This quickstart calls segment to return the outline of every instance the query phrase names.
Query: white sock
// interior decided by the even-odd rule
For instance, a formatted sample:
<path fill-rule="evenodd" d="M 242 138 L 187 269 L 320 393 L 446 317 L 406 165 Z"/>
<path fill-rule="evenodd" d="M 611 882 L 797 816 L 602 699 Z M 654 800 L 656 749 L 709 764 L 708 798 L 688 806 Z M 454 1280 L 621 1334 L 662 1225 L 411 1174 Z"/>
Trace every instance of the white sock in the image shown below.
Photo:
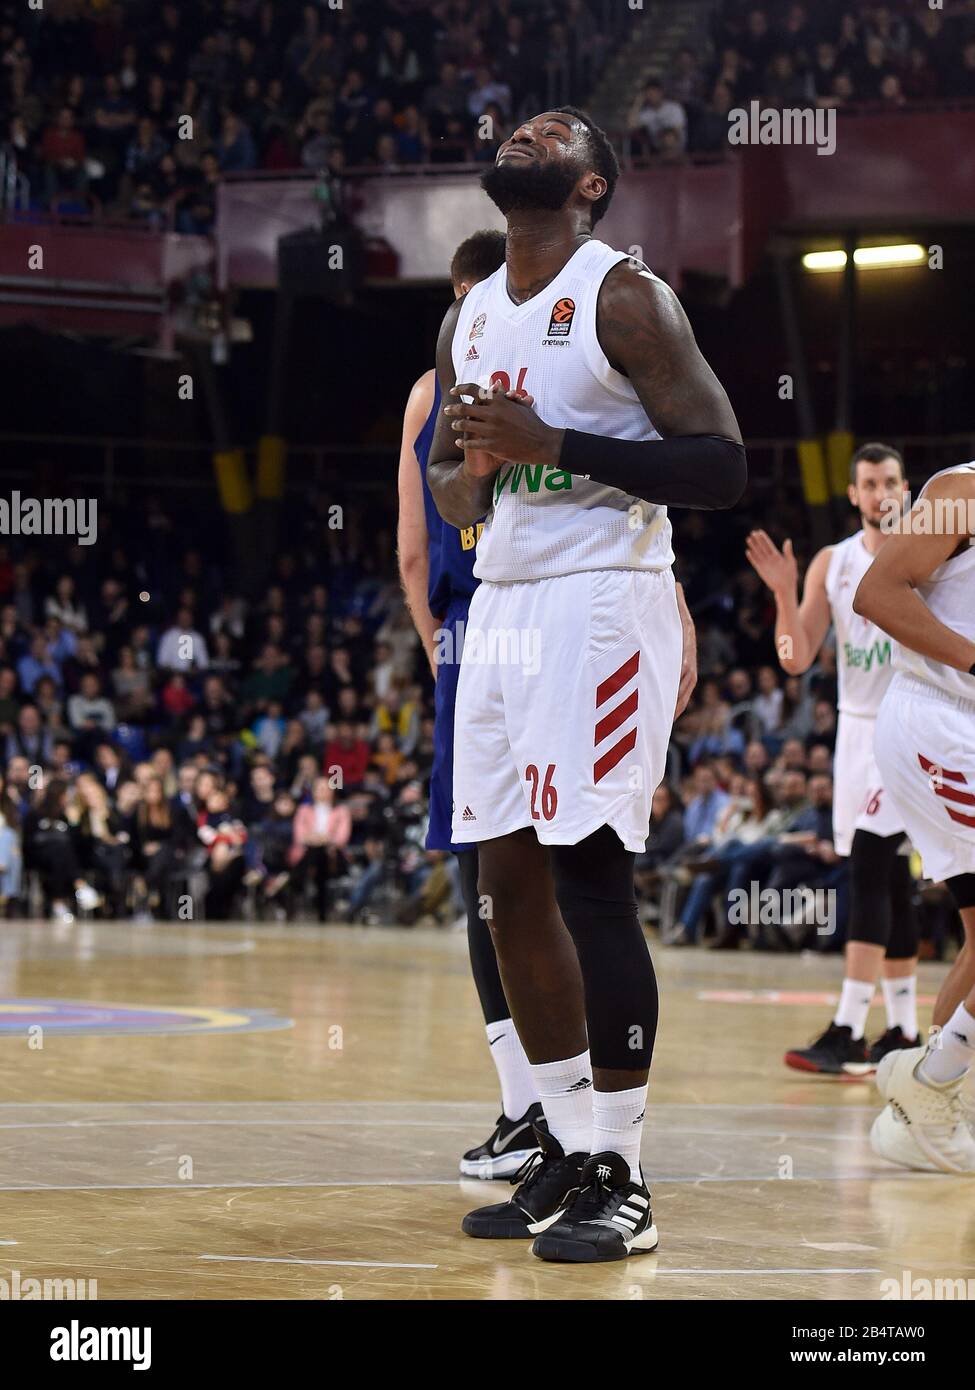
<path fill-rule="evenodd" d="M 510 1120 L 520 1119 L 538 1098 L 529 1062 L 511 1018 L 496 1021 L 486 1025 L 486 1032 L 493 1062 L 496 1068 L 501 1088 L 503 1113 Z"/>
<path fill-rule="evenodd" d="M 856 980 L 844 979 L 840 999 L 833 1021 L 839 1026 L 851 1027 L 853 1041 L 864 1037 L 866 1021 L 874 994 L 875 985 Z"/>
<path fill-rule="evenodd" d="M 882 977 L 881 984 L 886 1011 L 888 1028 L 900 1027 L 905 1038 L 909 1040 L 917 1038 L 919 1034 L 916 1003 L 916 975 L 894 978 Z"/>
<path fill-rule="evenodd" d="M 938 1084 L 955 1080 L 964 1075 L 975 1062 L 975 1019 L 961 1003 L 941 1031 L 937 1046 L 930 1048 L 922 1063 L 919 1074 L 924 1080 Z"/>
<path fill-rule="evenodd" d="M 542 1105 L 549 1130 L 561 1145 L 566 1154 L 590 1152 L 593 1110 L 592 1069 L 588 1050 L 575 1057 L 542 1064 L 531 1064 L 531 1071 L 538 1097 Z"/>
<path fill-rule="evenodd" d="M 594 1155 L 608 1150 L 620 1154 L 629 1165 L 632 1181 L 641 1183 L 640 1166 L 640 1148 L 648 1086 L 642 1086 L 622 1091 L 593 1093 L 593 1123 L 591 1151 Z"/>

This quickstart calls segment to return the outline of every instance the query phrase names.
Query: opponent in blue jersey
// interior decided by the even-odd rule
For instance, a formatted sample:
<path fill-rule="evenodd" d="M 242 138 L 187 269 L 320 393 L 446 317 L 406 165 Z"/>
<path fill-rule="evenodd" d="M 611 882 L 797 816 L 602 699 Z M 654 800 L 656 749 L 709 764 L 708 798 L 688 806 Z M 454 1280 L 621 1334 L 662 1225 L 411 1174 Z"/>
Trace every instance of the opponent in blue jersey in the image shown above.
<path fill-rule="evenodd" d="M 430 495 L 426 477 L 427 456 L 441 399 L 434 369 L 429 370 L 414 385 L 405 411 L 399 473 L 398 554 L 403 589 L 435 678 L 435 752 L 431 779 L 428 847 L 457 854 L 468 921 L 468 938 L 472 970 L 484 1017 L 488 1041 L 501 1086 L 502 1111 L 490 1139 L 463 1155 L 459 1169 L 467 1176 L 489 1179 L 513 1175 L 538 1146 L 532 1127 L 542 1116 L 530 1068 L 509 1013 L 486 916 L 479 913 L 476 847 L 451 841 L 454 707 L 468 608 L 478 582 L 472 574 L 479 526 L 460 531 L 442 520 Z M 504 234 L 483 230 L 460 244 L 450 264 L 455 298 L 492 273 L 504 262 Z"/>

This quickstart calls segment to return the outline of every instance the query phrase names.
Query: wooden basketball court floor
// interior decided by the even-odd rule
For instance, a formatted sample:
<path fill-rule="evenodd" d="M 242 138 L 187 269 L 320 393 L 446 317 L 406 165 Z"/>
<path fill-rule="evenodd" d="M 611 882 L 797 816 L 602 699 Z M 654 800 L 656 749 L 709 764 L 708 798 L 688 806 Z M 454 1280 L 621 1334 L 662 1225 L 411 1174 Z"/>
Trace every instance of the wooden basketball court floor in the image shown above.
<path fill-rule="evenodd" d="M 842 971 L 838 958 L 730 955 L 653 947 L 661 985 L 662 1014 L 643 1157 L 660 1231 L 659 1252 L 600 1267 L 543 1265 L 521 1243 L 473 1241 L 458 1229 L 466 1209 L 510 1194 L 509 1186 L 460 1180 L 456 1165 L 461 1150 L 487 1137 L 497 1110 L 495 1079 L 469 974 L 464 934 L 389 929 L 77 923 L 69 927 L 9 923 L 0 928 L 0 1277 L 96 1279 L 98 1298 L 367 1299 L 882 1299 L 885 1278 L 975 1278 L 975 1180 L 905 1173 L 872 1156 L 866 1137 L 877 1104 L 871 1084 L 808 1078 L 783 1068 L 781 1053 L 822 1029 Z M 934 997 L 942 967 L 921 966 L 921 997 Z M 882 1010 L 874 1007 L 871 1030 L 883 1029 Z"/>

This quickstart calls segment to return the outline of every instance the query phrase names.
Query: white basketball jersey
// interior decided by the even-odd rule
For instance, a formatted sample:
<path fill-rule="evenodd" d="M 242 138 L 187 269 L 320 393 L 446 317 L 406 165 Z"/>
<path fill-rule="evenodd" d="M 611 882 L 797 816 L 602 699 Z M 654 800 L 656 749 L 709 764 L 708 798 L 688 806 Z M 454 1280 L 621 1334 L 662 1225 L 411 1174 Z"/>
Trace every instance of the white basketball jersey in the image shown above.
<path fill-rule="evenodd" d="M 456 381 L 523 389 L 534 397 L 534 410 L 548 425 L 630 440 L 659 439 L 628 379 L 610 366 L 596 338 L 596 312 L 599 289 L 609 269 L 630 257 L 595 239 L 582 244 L 547 287 L 520 306 L 509 298 L 506 265 L 468 291 L 459 313 L 452 344 Z M 620 491 L 550 466 L 526 466 L 504 463 L 495 479 L 493 503 L 478 543 L 474 575 L 483 580 L 498 582 L 531 580 L 596 569 L 662 569 L 672 565 L 671 528 L 665 507 L 650 505 Z"/>
<path fill-rule="evenodd" d="M 841 713 L 875 717 L 893 673 L 892 660 L 896 645 L 891 637 L 872 622 L 854 612 L 852 604 L 859 584 L 874 558 L 866 548 L 861 530 L 833 547 L 824 585 L 832 612 L 836 643 L 836 658 L 838 678 L 838 708 Z"/>
<path fill-rule="evenodd" d="M 967 547 L 935 569 L 926 581 L 916 587 L 916 592 L 940 622 L 970 640 L 975 642 L 975 540 L 970 538 Z M 898 646 L 896 667 L 953 695 L 975 700 L 975 677 L 933 660 L 904 646 Z M 975 474 L 975 461 L 967 464 L 941 471 L 928 480 L 918 497 L 923 498 L 932 481 L 950 474 Z"/>

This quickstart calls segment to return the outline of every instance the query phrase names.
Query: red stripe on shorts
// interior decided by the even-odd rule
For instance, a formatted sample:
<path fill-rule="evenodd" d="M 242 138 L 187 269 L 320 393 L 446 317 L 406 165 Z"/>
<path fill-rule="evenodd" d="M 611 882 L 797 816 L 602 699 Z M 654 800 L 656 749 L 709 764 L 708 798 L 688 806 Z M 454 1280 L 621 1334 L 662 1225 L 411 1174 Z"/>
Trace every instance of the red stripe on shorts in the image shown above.
<path fill-rule="evenodd" d="M 640 652 L 638 649 L 633 655 L 599 685 L 596 690 L 596 698 L 595 702 L 597 707 L 618 691 L 634 677 L 639 669 Z"/>
<path fill-rule="evenodd" d="M 594 746 L 601 742 L 612 733 L 631 715 L 635 712 L 638 706 L 638 690 L 635 690 L 610 713 L 597 723 L 595 727 Z M 975 805 L 975 796 L 971 800 Z"/>
<path fill-rule="evenodd" d="M 960 791 L 952 787 L 934 787 L 935 794 L 944 799 L 971 806 L 975 806 L 975 795 L 965 792 Z"/>
<path fill-rule="evenodd" d="M 922 770 L 929 774 L 935 774 L 938 779 L 960 782 L 967 784 L 967 778 L 963 773 L 946 769 L 928 759 L 919 752 L 917 756 Z"/>
<path fill-rule="evenodd" d="M 637 731 L 633 729 L 620 740 L 593 765 L 594 783 L 598 782 L 617 765 L 626 754 L 633 749 L 637 740 Z"/>

